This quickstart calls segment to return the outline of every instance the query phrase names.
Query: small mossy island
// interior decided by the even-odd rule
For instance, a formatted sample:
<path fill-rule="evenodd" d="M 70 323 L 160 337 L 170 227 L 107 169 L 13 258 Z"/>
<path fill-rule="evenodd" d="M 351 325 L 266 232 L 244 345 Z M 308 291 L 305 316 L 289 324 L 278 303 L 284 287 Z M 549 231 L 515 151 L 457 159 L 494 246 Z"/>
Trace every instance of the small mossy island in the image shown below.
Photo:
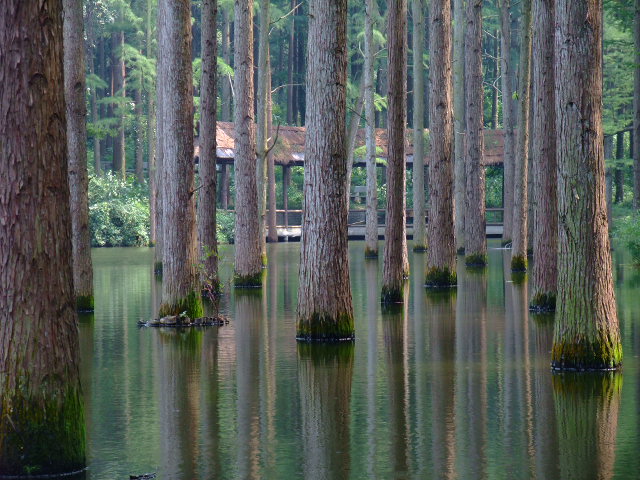
<path fill-rule="evenodd" d="M 527 270 L 528 265 L 527 258 L 523 256 L 516 256 L 512 257 L 511 262 L 511 271 L 514 272 L 526 272 Z"/>
<path fill-rule="evenodd" d="M 12 478 L 45 475 L 49 476 L 74 473 L 85 469 L 85 430 L 82 395 L 77 387 L 69 387 L 66 391 L 56 388 L 52 390 L 43 384 L 41 391 L 28 394 L 26 384 L 16 386 L 12 396 L 2 396 L 0 408 L 0 476 Z"/>
<path fill-rule="evenodd" d="M 586 338 L 582 337 L 577 339 L 573 342 L 563 341 L 554 343 L 552 350 L 552 369 L 557 370 L 580 371 L 602 371 L 615 370 L 621 367 L 623 357 L 621 343 L 610 343 L 605 339 L 593 342 Z"/>
<path fill-rule="evenodd" d="M 266 274 L 266 270 L 262 269 L 260 271 L 253 274 L 243 275 L 236 273 L 234 275 L 233 283 L 236 288 L 257 288 L 262 287 L 264 282 L 264 278 Z"/>
<path fill-rule="evenodd" d="M 486 254 L 476 253 L 477 254 L 472 254 L 465 256 L 465 265 L 468 267 L 479 268 L 483 268 L 487 266 L 487 258 Z"/>
<path fill-rule="evenodd" d="M 540 292 L 535 295 L 530 303 L 529 310 L 535 313 L 547 313 L 554 312 L 556 308 L 556 297 L 555 293 L 547 292 Z"/>
<path fill-rule="evenodd" d="M 306 342 L 332 342 L 353 341 L 355 338 L 354 320 L 352 315 L 346 313 L 335 316 L 324 313 L 315 313 L 307 318 L 298 318 L 297 327 L 296 340 Z"/>
<path fill-rule="evenodd" d="M 184 313 L 187 317 L 194 318 L 199 318 L 204 316 L 204 310 L 201 295 L 192 290 L 187 296 L 172 303 L 164 303 L 160 306 L 159 313 L 159 317 L 166 317 L 180 315 Z"/>
<path fill-rule="evenodd" d="M 76 308 L 78 312 L 94 312 L 94 296 L 90 294 L 88 295 L 80 295 L 76 296 Z"/>
<path fill-rule="evenodd" d="M 451 271 L 448 267 L 441 268 L 437 267 L 432 267 L 427 270 L 425 278 L 425 286 L 431 288 L 452 288 L 457 286 L 457 277 L 456 272 Z"/>
<path fill-rule="evenodd" d="M 404 303 L 404 285 L 396 286 L 386 286 L 386 285 L 382 287 L 381 296 L 381 301 L 383 304 Z"/>

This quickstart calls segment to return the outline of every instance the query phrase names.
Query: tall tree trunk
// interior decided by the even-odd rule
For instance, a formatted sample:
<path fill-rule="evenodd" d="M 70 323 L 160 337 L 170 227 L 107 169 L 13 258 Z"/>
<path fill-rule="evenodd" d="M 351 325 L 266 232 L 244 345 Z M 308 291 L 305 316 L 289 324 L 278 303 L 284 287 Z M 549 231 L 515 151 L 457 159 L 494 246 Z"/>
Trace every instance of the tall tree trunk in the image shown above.
<path fill-rule="evenodd" d="M 366 153 L 366 183 L 367 187 L 366 200 L 365 257 L 372 258 L 378 256 L 378 214 L 376 153 L 375 120 L 376 115 L 374 103 L 374 66 L 375 56 L 373 38 L 373 16 L 375 5 L 375 0 L 366 0 L 365 15 L 364 57 L 365 105 Z"/>
<path fill-rule="evenodd" d="M 412 0 L 413 31 L 413 113 L 413 122 L 414 134 L 413 143 L 414 147 L 413 166 L 413 239 L 414 243 L 413 250 L 419 252 L 424 252 L 427 248 L 425 217 L 424 160 L 425 155 L 424 148 L 424 89 L 425 80 L 423 60 L 423 53 L 425 40 L 424 7 L 422 0 Z M 433 13 L 430 18 L 433 22 Z"/>
<path fill-rule="evenodd" d="M 531 79 L 531 49 L 532 45 L 531 26 L 531 0 L 522 0 L 522 12 L 519 81 L 519 104 L 520 110 L 517 140 L 517 153 L 515 157 L 514 182 L 514 204 L 512 225 L 513 231 L 511 269 L 515 272 L 527 271 L 528 195 L 529 130 Z"/>
<path fill-rule="evenodd" d="M 503 229 L 502 244 L 510 243 L 512 239 L 514 171 L 514 145 L 515 141 L 514 134 L 514 127 L 515 119 L 513 114 L 514 108 L 513 92 L 514 84 L 514 66 L 512 60 L 512 38 L 511 27 L 510 0 L 501 0 L 500 9 L 501 44 L 502 56 L 501 54 L 502 72 L 501 82 L 502 90 L 502 104 L 504 139 L 503 178 Z"/>
<path fill-rule="evenodd" d="M 95 134 L 93 138 L 94 148 L 94 172 L 96 176 L 100 177 L 102 172 L 101 163 L 101 145 L 99 135 Z M 95 126 L 99 120 L 98 111 L 98 89 L 94 86 L 91 90 L 91 120 Z M 95 30 L 93 26 L 93 22 L 88 22 L 87 29 L 87 37 L 88 43 L 98 49 L 97 45 L 98 41 L 96 37 Z M 90 76 L 96 74 L 95 61 L 95 55 L 90 55 L 88 64 Z M 94 14 L 94 9 L 87 5 L 87 18 L 91 18 Z"/>
<path fill-rule="evenodd" d="M 221 113 L 221 120 L 226 121 L 233 121 L 233 101 L 231 87 L 231 79 L 228 75 L 221 79 L 222 86 Z M 222 10 L 221 48 L 222 52 L 222 57 L 227 65 L 231 65 L 231 43 L 230 39 L 231 31 L 231 19 L 229 18 L 229 14 L 226 10 Z"/>
<path fill-rule="evenodd" d="M 198 286 L 195 197 L 193 151 L 193 96 L 191 54 L 191 13 L 189 0 L 160 0 L 160 7 L 164 10 L 159 30 L 159 51 L 163 54 L 162 69 L 159 79 L 162 85 L 164 181 L 163 188 L 163 299 L 160 308 L 160 316 L 179 314 L 186 311 L 190 318 L 202 316 L 203 310 L 200 292 Z"/>
<path fill-rule="evenodd" d="M 201 40 L 202 54 L 201 103 L 200 130 L 201 144 L 199 170 L 200 184 L 200 189 L 198 193 L 198 220 L 199 262 L 202 266 L 200 278 L 203 288 L 213 291 L 219 290 L 218 271 L 218 255 L 216 229 L 217 200 L 216 139 L 217 91 L 217 0 L 203 0 L 202 5 Z"/>
<path fill-rule="evenodd" d="M 354 325 L 348 262 L 348 250 L 346 172 L 346 134 L 347 32 L 347 0 L 336 0 L 328 4 L 320 0 L 311 0 L 309 7 L 307 94 L 308 113 L 306 120 L 304 203 L 297 315 L 297 338 L 303 340 L 346 340 L 354 338 Z"/>
<path fill-rule="evenodd" d="M 21 0 L 3 1 L 3 13 L 0 17 L 0 103 L 4 112 L 0 117 L 0 175 L 3 179 L 0 183 L 0 272 L 0 381 L 0 475 L 59 474 L 82 470 L 85 466 L 85 429 L 78 363 L 78 326 L 75 308 L 72 260 L 72 223 L 70 210 L 63 70 L 63 1 L 25 2 Z M 76 27 L 75 33 L 81 38 L 82 9 L 74 2 L 64 2 L 65 9 L 74 4 L 66 13 Z M 84 96 L 83 80 L 76 78 L 72 87 Z M 77 47 L 83 49 L 83 42 L 78 39 Z"/>
<path fill-rule="evenodd" d="M 354 109 L 352 113 L 346 134 L 347 148 L 347 173 L 345 182 L 348 196 L 350 191 L 355 150 L 355 144 L 364 106 L 364 96 L 365 92 L 364 85 L 365 81 L 364 76 L 362 76 L 359 83 L 359 92 Z M 347 202 L 347 212 L 349 209 L 349 202 Z"/>
<path fill-rule="evenodd" d="M 150 217 L 150 245 L 155 246 L 157 239 L 157 227 L 156 223 L 157 197 L 156 168 L 156 140 L 155 136 L 156 126 L 156 114 L 154 98 L 155 91 L 147 91 L 147 111 L 148 115 L 147 126 L 148 167 L 149 187 Z M 152 58 L 151 44 L 153 0 L 147 0 L 145 41 L 146 55 L 148 58 Z"/>
<path fill-rule="evenodd" d="M 253 54 L 253 3 L 248 0 L 235 0 L 234 52 L 235 66 L 234 86 L 235 94 L 235 178 L 236 182 L 235 221 L 235 271 L 234 284 L 239 287 L 261 286 L 263 282 L 263 265 L 260 235 L 260 222 L 258 206 L 258 194 L 256 182 L 256 145 L 254 115 Z"/>
<path fill-rule="evenodd" d="M 266 234 L 265 230 L 267 218 L 267 173 L 268 167 L 267 162 L 269 131 L 270 121 L 268 117 L 269 110 L 270 78 L 271 74 L 269 40 L 270 12 L 269 13 L 270 0 L 260 0 L 260 27 L 259 34 L 257 84 L 257 157 L 256 180 L 258 195 L 259 227 L 259 237 L 262 260 L 265 265 L 267 261 L 266 242 Z"/>
<path fill-rule="evenodd" d="M 634 115 L 632 137 L 632 142 L 634 173 L 634 190 L 633 205 L 635 209 L 640 209 L 640 0 L 635 0 L 634 5 L 634 42 L 635 46 L 634 65 L 634 94 L 633 101 Z"/>
<path fill-rule="evenodd" d="M 91 255 L 91 243 L 89 227 L 88 198 L 87 148 L 86 141 L 87 136 L 86 123 L 87 112 L 85 94 L 85 62 L 82 5 L 82 0 L 64 0 L 64 85 L 66 109 L 68 160 L 68 183 L 70 190 L 70 200 L 72 231 L 74 294 L 78 311 L 93 311 L 94 307 L 92 262 Z"/>
<path fill-rule="evenodd" d="M 602 118 L 602 49 L 601 2 L 594 0 L 579 2 L 571 0 L 557 0 L 555 19 L 555 77 L 558 165 L 558 211 L 559 217 L 558 266 L 558 297 L 551 367 L 558 369 L 611 369 L 621 366 L 622 352 L 613 283 L 605 197 Z"/>
<path fill-rule="evenodd" d="M 493 49 L 493 54 L 494 60 L 493 69 L 495 74 L 494 77 L 494 81 L 492 84 L 492 94 L 491 92 L 492 104 L 491 110 L 492 114 L 491 121 L 492 129 L 498 129 L 498 91 L 497 82 L 500 76 L 500 67 L 499 30 L 494 30 Z"/>
<path fill-rule="evenodd" d="M 291 19 L 291 24 L 289 33 L 288 54 L 287 79 L 288 79 L 287 94 L 287 125 L 294 125 L 296 120 L 294 110 L 294 96 L 295 91 L 294 82 L 294 69 L 295 47 L 296 38 L 295 33 L 295 13 Z M 296 4 L 296 0 L 291 0 L 290 6 L 292 10 Z"/>
<path fill-rule="evenodd" d="M 272 153 L 269 153 L 267 157 L 267 169 L 268 191 L 268 217 L 267 221 L 268 227 L 268 241 L 274 243 L 278 241 L 277 228 L 277 210 L 276 191 L 275 168 L 274 157 Z M 267 88 L 268 98 L 268 110 L 267 115 L 268 123 L 267 130 L 271 136 L 273 131 L 272 127 L 273 111 L 272 87 L 271 80 L 272 76 L 269 75 Z"/>
<path fill-rule="evenodd" d="M 406 179 L 405 141 L 406 121 L 406 82 L 407 70 L 406 66 L 407 50 L 407 0 L 390 0 L 388 5 L 388 141 L 387 198 L 382 291 L 382 301 L 386 303 L 403 303 L 404 282 L 409 273 L 406 233 L 406 193 L 405 189 Z"/>
<path fill-rule="evenodd" d="M 450 0 L 431 0 L 430 23 L 430 44 L 433 51 L 439 54 L 432 56 L 430 64 L 431 101 L 430 106 L 431 152 L 429 164 L 430 199 L 429 225 L 428 229 L 429 239 L 426 280 L 427 286 L 444 287 L 456 285 L 456 260 L 454 228 L 453 177 L 453 148 L 454 144 L 453 131 L 452 84 L 451 5 Z"/>
<path fill-rule="evenodd" d="M 156 200 L 156 241 L 154 251 L 154 272 L 157 276 L 162 274 L 163 264 L 164 236 L 164 191 L 164 108 L 164 82 L 161 78 L 164 68 L 164 56 L 159 49 L 156 53 L 157 57 L 157 69 L 156 92 L 157 107 L 156 112 L 156 126 L 157 130 L 156 139 L 156 172 L 155 176 Z M 158 3 L 157 22 L 157 36 L 158 46 L 160 43 L 160 29 L 165 14 L 164 10 L 165 4 L 159 1 Z"/>
<path fill-rule="evenodd" d="M 112 33 L 112 55 L 113 61 L 112 65 L 113 79 L 113 94 L 114 100 L 116 96 L 122 97 L 126 97 L 126 86 L 125 65 L 122 53 L 122 49 L 124 46 L 124 31 Z M 126 178 L 125 138 L 124 131 L 124 105 L 119 101 L 114 107 L 114 114 L 118 115 L 118 131 L 113 142 L 113 168 L 121 178 Z"/>
<path fill-rule="evenodd" d="M 465 236 L 465 261 L 466 265 L 481 266 L 486 265 L 487 257 L 485 214 L 485 187 L 484 170 L 480 163 L 484 152 L 483 102 L 484 98 L 482 67 L 482 8 L 483 0 L 468 0 L 466 10 L 465 55 L 466 119 L 466 140 L 465 163 L 466 185 Z"/>
<path fill-rule="evenodd" d="M 613 187 L 612 168 L 606 166 L 613 158 L 613 135 L 608 135 L 604 137 L 604 149 L 605 171 L 607 215 L 609 231 L 611 231 L 612 223 Z"/>
<path fill-rule="evenodd" d="M 135 155 L 135 161 L 136 181 L 140 184 L 144 183 L 144 139 L 146 135 L 143 128 L 144 122 L 144 112 L 141 88 L 137 88 L 135 94 L 135 112 L 137 123 Z"/>
<path fill-rule="evenodd" d="M 454 193 L 455 215 L 455 240 L 456 250 L 459 255 L 465 252 L 465 198 L 466 186 L 465 163 L 465 28 L 466 22 L 464 4 L 464 0 L 454 0 L 453 51 L 453 104 L 454 112 Z"/>
<path fill-rule="evenodd" d="M 557 287 L 557 240 L 558 228 L 557 205 L 557 191 L 556 130 L 555 111 L 548 107 L 555 104 L 554 63 L 554 20 L 555 0 L 534 0 L 533 13 L 533 98 L 532 161 L 535 190 L 534 217 L 536 223 L 533 233 L 533 249 L 534 253 L 533 274 L 533 284 L 531 308 L 538 311 L 547 311 L 554 310 Z"/>
<path fill-rule="evenodd" d="M 615 203 L 622 203 L 624 199 L 624 167 L 619 163 L 615 169 Z M 616 159 L 620 160 L 624 159 L 624 132 L 619 132 L 616 136 Z"/>

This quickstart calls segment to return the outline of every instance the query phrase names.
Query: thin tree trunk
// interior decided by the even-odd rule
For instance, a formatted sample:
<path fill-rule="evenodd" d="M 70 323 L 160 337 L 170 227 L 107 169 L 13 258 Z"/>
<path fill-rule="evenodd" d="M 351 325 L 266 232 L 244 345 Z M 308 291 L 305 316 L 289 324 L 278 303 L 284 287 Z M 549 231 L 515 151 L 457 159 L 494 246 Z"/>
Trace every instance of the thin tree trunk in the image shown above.
<path fill-rule="evenodd" d="M 454 0 L 453 51 L 453 74 L 454 142 L 454 174 L 455 234 L 456 250 L 458 254 L 463 254 L 465 249 L 465 196 L 466 186 L 465 163 L 465 43 L 465 27 L 466 23 L 464 7 L 464 0 Z"/>
<path fill-rule="evenodd" d="M 347 170 L 346 181 L 347 194 L 349 194 L 351 187 L 352 172 L 354 159 L 355 145 L 357 134 L 362 116 L 364 105 L 364 87 L 365 81 L 364 76 L 362 76 L 359 83 L 359 93 L 354 110 L 352 114 L 346 134 L 347 142 Z M 347 202 L 347 212 L 349 209 L 349 202 Z"/>
<path fill-rule="evenodd" d="M 25 2 L 21 0 L 6 0 L 0 18 L 0 103 L 4 111 L 0 118 L 0 217 L 2 221 L 0 234 L 0 369 L 0 473 L 9 476 L 22 476 L 34 472 L 44 475 L 68 473 L 85 469 L 85 429 L 78 363 L 78 323 L 75 309 L 72 258 L 72 223 L 70 209 L 63 69 L 63 1 Z M 82 10 L 75 2 L 66 12 L 65 30 L 70 19 L 76 27 L 75 33 L 81 40 Z M 83 80 L 79 78 L 66 82 L 77 91 L 76 98 L 84 94 Z M 77 47 L 83 49 L 83 42 L 78 39 Z M 84 70 L 80 67 L 78 72 L 82 78 Z"/>
<path fill-rule="evenodd" d="M 494 69 L 494 81 L 492 85 L 492 108 L 491 110 L 492 114 L 491 121 L 492 129 L 498 129 L 498 94 L 497 81 L 500 76 L 500 61 L 499 38 L 499 31 L 495 29 L 493 43 Z"/>
<path fill-rule="evenodd" d="M 156 93 L 157 104 L 156 117 L 156 126 L 157 130 L 156 139 L 156 170 L 155 174 L 156 208 L 155 216 L 156 220 L 156 241 L 154 251 L 154 273 L 161 276 L 163 269 L 164 229 L 164 223 L 163 219 L 164 213 L 164 153 L 164 82 L 161 78 L 164 68 L 164 51 L 161 55 L 161 50 L 157 50 L 157 70 Z M 164 2 L 158 1 L 157 27 L 158 45 L 160 42 L 160 34 L 161 24 L 165 15 L 164 8 Z"/>
<path fill-rule="evenodd" d="M 480 163 L 484 152 L 483 102 L 484 98 L 482 67 L 482 8 L 483 0 L 468 0 L 466 12 L 465 52 L 466 122 L 466 149 L 465 154 L 466 192 L 465 227 L 465 261 L 466 265 L 481 266 L 486 265 L 487 257 L 485 215 L 485 189 L 484 170 Z"/>
<path fill-rule="evenodd" d="M 157 213 L 157 194 L 156 171 L 156 141 L 155 137 L 156 123 L 156 115 L 154 97 L 154 92 L 148 90 L 147 95 L 148 115 L 147 128 L 148 166 L 149 188 L 150 214 L 150 246 L 155 246 L 157 239 L 157 227 L 156 223 Z M 151 58 L 152 54 L 151 50 L 152 16 L 153 0 L 147 0 L 145 43 L 147 57 Z"/>
<path fill-rule="evenodd" d="M 288 54 L 288 64 L 287 77 L 288 81 L 287 92 L 287 125 L 295 125 L 294 102 L 294 94 L 295 90 L 294 81 L 294 58 L 296 37 L 295 34 L 295 13 L 291 19 L 291 24 L 289 33 Z M 290 8 L 293 9 L 296 4 L 296 0 L 291 0 Z"/>
<path fill-rule="evenodd" d="M 389 0 L 388 5 L 388 141 L 387 198 L 382 291 L 382 301 L 386 303 L 402 303 L 404 299 L 404 283 L 409 273 L 406 233 L 406 168 L 405 157 L 407 49 L 407 0 Z"/>
<path fill-rule="evenodd" d="M 604 147 L 605 169 L 606 194 L 607 214 L 609 230 L 611 232 L 613 214 L 612 216 L 613 196 L 613 186 L 612 169 L 606 166 L 607 163 L 613 159 L 613 138 L 611 134 L 604 137 Z"/>
<path fill-rule="evenodd" d="M 306 120 L 304 203 L 297 315 L 297 338 L 303 340 L 345 340 L 354 338 L 354 324 L 349 273 L 348 250 L 346 173 L 346 135 L 347 31 L 347 0 L 336 0 L 328 4 L 320 0 L 310 0 L 309 9 L 307 92 L 308 113 Z"/>
<path fill-rule="evenodd" d="M 597 0 L 578 2 L 570 0 L 558 0 L 556 4 L 555 25 L 555 74 L 558 168 L 558 211 L 559 217 L 558 266 L 558 296 L 552 357 L 552 367 L 558 369 L 611 369 L 621 366 L 622 353 L 613 282 L 605 196 L 602 118 L 602 48 L 601 3 Z"/>
<path fill-rule="evenodd" d="M 64 0 L 64 85 L 66 109 L 68 160 L 68 183 L 70 190 L 70 200 L 72 232 L 74 292 L 78 311 L 94 311 L 93 285 L 93 275 L 91 253 L 91 243 L 89 227 L 88 196 L 88 185 L 86 131 L 86 119 L 87 115 L 85 93 L 85 62 L 82 5 L 81 0 Z"/>
<path fill-rule="evenodd" d="M 270 152 L 267 157 L 268 200 L 268 216 L 267 220 L 268 226 L 268 241 L 274 243 L 278 241 L 277 228 L 277 213 L 275 170 L 274 155 Z M 272 121 L 273 117 L 273 107 L 271 75 L 269 75 L 267 88 L 268 98 L 268 110 L 267 115 L 268 123 L 267 130 L 271 136 L 272 135 L 273 129 Z"/>
<path fill-rule="evenodd" d="M 618 164 L 615 169 L 615 203 L 622 203 L 624 199 L 624 171 L 622 165 Z M 619 132 L 616 136 L 616 159 L 620 160 L 624 159 L 624 132 Z"/>
<path fill-rule="evenodd" d="M 633 101 L 634 115 L 632 137 L 634 176 L 634 190 L 633 205 L 635 209 L 640 209 L 640 0 L 635 0 L 634 5 L 634 43 L 635 47 L 634 64 L 634 99 Z"/>
<path fill-rule="evenodd" d="M 191 54 L 191 13 L 189 0 L 159 0 L 164 12 L 159 30 L 159 51 L 163 54 L 162 71 L 158 81 L 163 82 L 163 148 L 164 152 L 163 219 L 163 298 L 159 316 L 176 315 L 186 311 L 187 316 L 194 318 L 202 316 L 203 308 L 198 284 L 195 198 L 193 151 L 193 96 Z"/>
<path fill-rule="evenodd" d="M 502 104 L 504 139 L 503 175 L 503 229 L 502 244 L 510 243 L 512 239 L 514 171 L 514 145 L 515 141 L 514 134 L 514 127 L 515 119 L 513 113 L 514 109 L 513 90 L 514 68 L 511 55 L 512 43 L 510 5 L 510 0 L 501 0 L 500 10 L 502 15 L 500 19 L 502 56 L 501 55 L 502 71 L 501 83 L 502 87 Z"/>
<path fill-rule="evenodd" d="M 453 122 L 452 91 L 453 87 L 451 53 L 451 4 L 449 0 L 431 0 L 430 23 L 430 44 L 433 51 L 440 54 L 432 56 L 430 64 L 431 100 L 430 108 L 431 150 L 429 165 L 430 199 L 429 224 L 428 230 L 429 238 L 429 247 L 427 255 L 427 269 L 425 282 L 428 286 L 445 287 L 456 285 L 456 260 L 454 228 L 453 177 Z"/>
<path fill-rule="evenodd" d="M 269 7 L 271 0 L 260 0 L 260 27 L 259 34 L 257 84 L 257 157 L 256 180 L 258 195 L 259 227 L 259 237 L 262 261 L 265 266 L 267 261 L 266 242 L 266 234 L 265 230 L 267 218 L 267 178 L 268 162 L 267 155 L 269 147 L 268 143 L 270 122 L 268 117 L 269 109 L 269 89 L 271 72 L 270 63 L 269 35 L 270 17 Z"/>
<path fill-rule="evenodd" d="M 101 162 L 101 146 L 99 137 L 96 133 L 93 138 L 94 148 L 94 174 L 99 177 L 102 173 Z M 91 120 L 95 126 L 97 124 L 99 119 L 98 112 L 98 90 L 95 86 L 91 90 Z M 96 39 L 95 30 L 93 26 L 93 22 L 88 22 L 87 31 L 87 38 L 90 45 L 95 45 L 96 50 L 98 40 Z M 92 76 L 96 73 L 95 64 L 95 55 L 90 55 L 89 60 L 89 72 Z M 93 9 L 88 7 L 87 12 L 87 18 L 91 18 L 94 13 Z"/>
<path fill-rule="evenodd" d="M 367 187 L 366 200 L 365 258 L 373 258 L 378 256 L 378 214 L 376 153 L 375 125 L 374 86 L 374 57 L 373 26 L 374 0 L 366 0 L 365 14 L 364 59 L 364 70 L 363 74 L 365 82 L 364 88 L 365 94 L 365 118 L 366 140 L 366 183 Z"/>
<path fill-rule="evenodd" d="M 222 86 L 221 115 L 223 121 L 233 121 L 233 101 L 231 89 L 231 78 L 227 76 L 221 79 Z M 231 65 L 231 43 L 230 39 L 231 31 L 231 20 L 227 11 L 223 9 L 222 16 L 221 47 L 223 59 L 227 65 Z"/>
<path fill-rule="evenodd" d="M 412 0 L 413 31 L 413 103 L 413 122 L 414 134 L 413 143 L 414 147 L 413 166 L 413 237 L 413 251 L 424 252 L 427 248 L 427 243 L 425 219 L 424 159 L 425 155 L 424 148 L 424 89 L 425 80 L 423 60 L 423 49 L 425 41 L 424 9 L 423 0 Z M 433 21 L 433 14 L 430 19 Z"/>
<path fill-rule="evenodd" d="M 522 11 L 519 82 L 519 104 L 520 110 L 514 173 L 514 204 L 512 226 L 512 234 L 513 238 L 512 249 L 511 269 L 515 272 L 522 272 L 527 270 L 528 220 L 528 172 L 529 150 L 530 97 L 531 85 L 531 49 L 532 45 L 531 26 L 531 0 L 522 0 Z"/>
<path fill-rule="evenodd" d="M 198 194 L 198 220 L 199 261 L 201 265 L 200 280 L 203 288 L 211 292 L 219 291 L 218 270 L 218 255 L 216 229 L 217 211 L 216 128 L 217 102 L 217 8 L 217 0 L 203 0 L 202 5 L 201 40 L 202 54 L 201 103 L 200 130 L 201 144 L 199 169 L 200 187 Z"/>
<path fill-rule="evenodd" d="M 140 184 L 144 183 L 144 138 L 147 133 L 143 131 L 144 113 L 142 97 L 142 92 L 140 88 L 137 88 L 135 94 L 135 113 L 137 122 L 135 158 L 136 181 Z"/>
<path fill-rule="evenodd" d="M 126 87 L 125 66 L 122 54 L 122 49 L 124 45 L 124 32 L 116 32 L 112 34 L 112 55 L 113 61 L 112 65 L 113 79 L 113 98 L 117 96 L 122 97 L 126 97 Z M 126 172 L 125 144 L 124 127 L 124 105 L 119 102 L 114 107 L 114 113 L 119 114 L 118 125 L 118 131 L 113 142 L 113 168 L 121 178 L 126 178 Z"/>
<path fill-rule="evenodd" d="M 235 178 L 236 182 L 235 221 L 235 285 L 239 287 L 262 286 L 263 280 L 263 265 L 260 235 L 260 222 L 258 204 L 258 194 L 256 182 L 256 145 L 254 115 L 253 54 L 253 3 L 249 0 L 235 0 L 234 44 L 235 74 L 234 78 L 235 102 Z"/>
<path fill-rule="evenodd" d="M 557 205 L 557 191 L 556 130 L 555 111 L 548 107 L 555 104 L 554 63 L 554 20 L 555 0 L 534 0 L 533 13 L 533 97 L 532 161 L 535 190 L 534 218 L 536 223 L 533 233 L 533 247 L 534 255 L 532 300 L 530 306 L 535 311 L 554 311 L 557 288 L 557 240 L 558 228 Z"/>

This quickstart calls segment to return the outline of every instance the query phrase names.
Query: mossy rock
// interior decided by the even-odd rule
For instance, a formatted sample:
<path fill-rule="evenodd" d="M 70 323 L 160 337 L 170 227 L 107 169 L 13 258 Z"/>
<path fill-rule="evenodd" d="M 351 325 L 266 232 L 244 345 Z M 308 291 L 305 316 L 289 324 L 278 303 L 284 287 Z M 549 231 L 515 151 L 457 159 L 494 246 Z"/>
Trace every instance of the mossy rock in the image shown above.
<path fill-rule="evenodd" d="M 338 315 L 337 318 L 325 313 L 315 313 L 307 318 L 302 318 L 298 320 L 296 338 L 298 341 L 311 342 L 332 342 L 353 341 L 355 338 L 355 332 L 353 316 L 346 313 Z"/>
<path fill-rule="evenodd" d="M 478 268 L 483 268 L 487 266 L 487 255 L 482 253 L 476 253 L 465 256 L 465 264 L 467 267 Z"/>
<path fill-rule="evenodd" d="M 192 291 L 187 296 L 172 303 L 162 303 L 159 310 L 159 318 L 179 315 L 183 314 L 191 318 L 199 318 L 204 316 L 204 310 L 201 296 L 194 291 Z"/>
<path fill-rule="evenodd" d="M 552 369 L 557 370 L 580 371 L 606 371 L 621 368 L 623 356 L 621 343 L 613 344 L 608 344 L 604 342 L 592 342 L 584 338 L 577 338 L 579 339 L 563 340 L 554 343 L 552 350 Z"/>
<path fill-rule="evenodd" d="M 425 278 L 425 286 L 431 288 L 451 288 L 457 286 L 457 276 L 455 271 L 451 271 L 448 267 L 441 268 L 437 267 L 430 267 L 427 271 Z"/>
<path fill-rule="evenodd" d="M 87 295 L 80 295 L 76 296 L 76 310 L 79 312 L 93 312 L 95 307 L 94 306 L 94 296 L 91 294 Z"/>
<path fill-rule="evenodd" d="M 514 272 L 526 272 L 527 270 L 528 265 L 527 258 L 523 256 L 517 255 L 518 256 L 513 256 L 511 260 L 511 271 Z"/>
<path fill-rule="evenodd" d="M 384 304 L 399 304 L 404 302 L 404 290 L 403 286 L 396 287 L 392 286 L 386 286 L 386 285 L 382 287 L 381 298 L 381 302 Z"/>
<path fill-rule="evenodd" d="M 537 292 L 534 296 L 529 306 L 529 310 L 535 313 L 547 313 L 554 312 L 556 307 L 556 295 L 551 292 Z"/>
<path fill-rule="evenodd" d="M 266 273 L 264 269 L 261 269 L 260 271 L 253 274 L 241 275 L 236 272 L 234 275 L 234 280 L 233 280 L 235 288 L 258 288 L 263 286 L 265 273 Z"/>

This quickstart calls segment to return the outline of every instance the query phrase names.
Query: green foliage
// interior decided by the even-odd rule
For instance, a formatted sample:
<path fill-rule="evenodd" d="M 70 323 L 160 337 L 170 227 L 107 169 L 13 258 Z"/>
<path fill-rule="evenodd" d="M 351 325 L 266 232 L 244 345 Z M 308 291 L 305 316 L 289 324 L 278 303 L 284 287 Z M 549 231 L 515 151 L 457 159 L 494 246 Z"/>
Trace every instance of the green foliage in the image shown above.
<path fill-rule="evenodd" d="M 107 172 L 103 177 L 91 176 L 89 182 L 89 220 L 92 246 L 96 247 L 113 246 L 139 246 L 148 245 L 149 241 L 150 222 L 147 185 L 138 185 L 132 177 L 124 181 L 111 172 Z"/>
<path fill-rule="evenodd" d="M 234 243 L 235 221 L 235 213 L 232 211 L 224 211 L 218 210 L 216 215 L 216 219 L 217 237 L 218 243 Z"/>
<path fill-rule="evenodd" d="M 633 83 L 634 55 L 635 49 L 631 32 L 614 19 L 614 14 L 605 14 L 606 27 L 604 31 L 603 72 L 603 116 L 604 130 L 606 134 L 612 134 L 625 128 L 632 124 L 633 106 Z"/>
<path fill-rule="evenodd" d="M 615 236 L 625 244 L 630 251 L 634 264 L 640 266 L 640 215 L 637 213 L 633 213 L 617 220 L 616 223 L 614 232 Z"/>

